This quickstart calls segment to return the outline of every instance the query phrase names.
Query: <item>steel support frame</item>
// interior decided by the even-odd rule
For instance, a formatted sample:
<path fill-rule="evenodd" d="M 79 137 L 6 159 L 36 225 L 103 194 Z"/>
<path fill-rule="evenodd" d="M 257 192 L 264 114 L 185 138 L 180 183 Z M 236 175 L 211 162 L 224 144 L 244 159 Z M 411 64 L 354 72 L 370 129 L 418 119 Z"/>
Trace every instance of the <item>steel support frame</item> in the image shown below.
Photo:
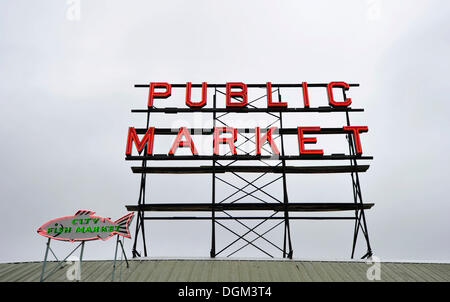
<path fill-rule="evenodd" d="M 212 211 L 211 232 L 212 230 L 211 251 L 210 256 L 214 258 L 241 241 L 246 243 L 226 256 L 231 256 L 248 246 L 252 246 L 273 259 L 273 255 L 263 248 L 254 243 L 258 238 L 281 252 L 283 259 L 287 257 L 292 258 L 293 253 L 292 246 L 289 223 L 289 214 L 287 210 L 283 211 L 284 219 L 273 226 L 268 230 L 261 234 L 255 230 L 266 222 L 273 219 L 276 212 L 267 217 L 254 217 L 253 220 L 261 219 L 261 222 L 250 228 L 240 217 L 236 217 L 226 211 L 222 212 L 227 215 L 226 220 L 233 220 L 243 227 L 247 230 L 243 235 L 237 233 L 223 223 L 218 221 L 226 217 L 217 220 L 214 209 Z M 216 179 L 235 189 L 236 191 L 218 203 L 223 203 L 238 193 L 245 193 L 240 197 L 227 202 L 234 203 L 248 196 L 252 196 L 260 202 L 267 202 L 263 199 L 255 196 L 254 193 L 259 192 L 272 199 L 278 202 L 286 204 L 288 203 L 286 176 L 284 169 L 286 165 L 284 158 L 276 166 L 282 165 L 283 169 L 282 176 L 262 185 L 257 185 L 256 182 L 268 173 L 262 173 L 252 181 L 249 181 L 237 172 L 231 172 L 232 175 L 245 183 L 244 187 L 239 187 L 229 182 L 224 180 L 213 171 L 212 190 L 213 194 L 212 201 L 214 205 L 216 202 Z M 238 237 L 216 253 L 216 250 L 216 224 Z M 284 223 L 283 249 L 264 236 L 273 229 Z M 264 191 L 264 187 L 282 179 L 283 191 L 283 199 L 281 200 Z M 250 138 L 239 132 L 238 135 L 245 139 L 235 147 L 249 157 L 251 155 L 240 147 L 249 142 L 254 143 L 252 139 L 257 135 L 255 134 Z M 230 112 L 225 112 L 218 117 L 215 110 L 213 110 L 213 125 L 214 127 L 219 123 L 225 126 L 230 126 L 224 121 L 224 117 Z M 282 113 L 273 113 L 267 112 L 276 119 L 265 128 L 269 128 L 275 124 L 279 123 L 279 128 L 283 129 L 282 120 Z M 213 109 L 217 109 L 217 93 L 226 95 L 216 87 L 214 91 Z M 248 102 L 248 106 L 253 109 L 257 108 L 251 104 L 268 96 L 264 95 Z M 281 156 L 285 157 L 283 136 L 280 133 L 281 145 Z M 258 236 L 250 241 L 244 237 L 252 233 Z M 218 160 L 213 160 L 213 167 L 220 166 L 225 166 Z M 278 93 L 279 102 L 281 100 L 281 96 L 279 88 L 271 92 Z M 251 186 L 253 190 L 249 192 L 244 190 Z M 226 165 L 227 166 L 239 161 L 234 160 Z M 267 164 L 260 159 L 262 163 Z"/>
<path fill-rule="evenodd" d="M 145 236 L 145 220 L 144 211 L 139 210 L 137 214 L 135 236 L 132 251 L 132 257 L 134 258 L 142 256 L 137 250 L 137 244 L 139 239 L 139 235 L 143 236 L 142 237 L 143 250 L 143 257 L 147 257 L 148 254 Z M 138 205 L 144 205 L 146 200 L 146 172 L 141 175 L 140 187 L 138 201 Z M 147 130 L 150 124 L 150 112 L 147 112 L 146 125 Z M 142 161 L 142 166 L 143 168 L 147 167 L 147 160 L 144 158 Z M 147 154 L 147 144 L 144 149 L 145 154 Z"/>
<path fill-rule="evenodd" d="M 119 235 L 116 235 L 117 238 L 116 241 L 115 251 L 113 263 L 112 278 L 112 282 L 116 281 L 115 280 L 115 274 L 117 267 L 116 263 L 117 261 L 117 252 L 120 245 L 121 255 L 121 260 L 119 264 L 118 266 L 119 268 L 119 281 L 123 280 L 121 279 L 122 274 L 122 266 L 123 262 L 122 259 L 125 258 L 126 266 L 128 268 L 129 268 L 129 264 L 125 251 L 124 246 L 124 242 L 125 238 L 121 239 Z"/>
<path fill-rule="evenodd" d="M 360 230 L 362 232 L 366 242 L 367 251 L 360 259 L 370 258 L 373 254 L 370 243 L 364 208 L 365 207 L 361 207 L 355 210 L 355 219 L 353 239 L 352 246 L 351 259 L 353 259 L 355 252 L 358 236 Z M 358 171 L 350 173 L 352 182 L 352 188 L 354 203 L 357 204 L 363 205 L 363 200 L 361 190 Z M 355 149 L 356 147 L 352 135 L 348 134 L 346 136 L 348 142 L 349 148 L 349 155 L 352 156 L 356 155 Z M 357 158 L 350 159 L 350 164 L 355 167 L 358 166 L 357 160 Z M 351 126 L 349 112 L 346 112 L 346 122 L 347 126 Z M 346 93 L 343 88 L 343 95 L 344 101 L 346 98 Z"/>
<path fill-rule="evenodd" d="M 78 273 L 80 277 L 81 275 L 81 268 L 83 256 L 85 241 L 81 241 L 64 259 L 60 261 L 50 246 L 51 240 L 51 238 L 48 238 L 46 245 L 46 250 L 43 263 L 42 266 L 40 278 L 40 282 L 43 282 L 52 275 L 56 272 L 58 271 L 58 269 L 63 267 L 66 262 L 66 261 L 77 249 L 81 247 L 79 262 L 79 269 Z M 46 268 L 47 261 L 48 257 L 48 252 L 50 251 L 56 260 L 57 261 L 57 265 L 50 272 L 46 272 L 45 268 Z"/>
<path fill-rule="evenodd" d="M 355 217 L 290 217 L 286 208 L 283 212 L 283 217 L 275 216 L 279 211 L 267 217 L 256 217 L 246 216 L 242 217 L 232 216 L 229 212 L 223 211 L 226 216 L 217 217 L 214 207 L 211 211 L 211 217 L 146 217 L 142 208 L 137 211 L 136 229 L 132 253 L 134 258 L 148 255 L 145 234 L 145 220 L 165 220 L 169 219 L 182 220 L 198 220 L 211 219 L 211 242 L 210 257 L 214 258 L 238 242 L 242 240 L 245 244 L 227 255 L 233 255 L 248 246 L 253 246 L 268 256 L 273 257 L 270 253 L 253 243 L 259 239 L 269 244 L 281 252 L 283 258 L 293 258 L 290 224 L 290 220 L 298 220 L 302 219 L 313 220 L 355 220 L 351 258 L 353 259 L 357 240 L 360 229 L 363 234 L 367 245 L 367 251 L 363 258 L 372 256 L 364 209 L 362 207 L 355 210 Z M 247 196 L 251 196 L 256 192 L 261 192 L 271 198 L 270 194 L 264 191 L 264 187 L 274 182 L 274 181 L 258 186 L 254 183 L 269 172 L 265 172 L 252 181 L 248 181 L 239 175 L 239 172 L 230 172 L 235 176 L 246 182 L 245 186 L 240 188 L 222 179 L 216 172 L 216 167 L 224 167 L 219 158 L 212 158 L 212 188 L 211 203 L 216 205 L 217 181 L 225 182 L 237 191 L 218 203 L 220 203 L 232 197 L 239 192 L 244 192 L 244 196 L 230 202 L 236 202 Z M 217 107 L 217 93 L 225 94 L 217 89 L 226 86 L 219 84 L 208 84 L 208 87 L 214 87 L 213 108 L 198 110 L 186 110 L 186 112 L 204 111 L 212 113 L 213 119 L 213 127 L 216 127 L 218 122 L 229 126 L 220 119 L 232 112 L 240 112 L 233 110 L 229 112 Z M 276 166 L 281 165 L 283 170 L 282 176 L 278 177 L 275 181 L 282 180 L 283 192 L 283 200 L 277 200 L 284 204 L 288 204 L 287 180 L 285 171 L 286 161 L 290 157 L 285 155 L 283 133 L 278 133 L 281 140 L 281 154 L 279 162 Z M 216 252 L 216 224 L 238 237 L 220 250 Z M 282 249 L 264 236 L 270 231 L 282 224 L 284 224 L 283 245 Z M 277 111 L 261 110 L 250 104 L 258 99 L 249 102 L 249 109 L 245 112 L 262 112 L 276 117 L 275 121 L 267 126 L 267 129 L 279 121 L 281 130 L 283 128 L 283 110 Z M 361 189 L 358 172 L 351 172 L 354 202 L 363 204 Z M 351 135 L 347 134 L 350 155 L 341 159 L 349 159 L 351 166 L 358 166 L 354 143 Z M 150 112 L 176 113 L 181 110 L 170 108 L 162 109 L 150 108 L 146 110 L 132 110 L 132 112 L 145 112 L 147 116 L 147 130 L 150 124 Z M 146 173 L 142 173 L 141 178 L 138 205 L 146 205 Z M 248 230 L 243 234 L 238 234 L 219 220 L 234 220 Z M 277 219 L 281 221 L 262 234 L 254 230 L 267 221 Z M 288 110 L 285 112 L 331 112 L 325 107 L 307 108 L 299 110 Z M 279 87 L 271 92 L 278 94 L 279 101 L 281 101 L 280 87 L 302 87 L 297 84 L 273 84 L 272 87 Z M 345 112 L 348 126 L 350 126 L 349 111 L 364 111 L 360 109 L 347 108 L 347 110 L 332 110 L 339 112 Z M 249 227 L 242 220 L 262 220 L 255 226 Z M 138 252 L 137 245 L 140 236 L 142 237 L 143 253 Z M 237 133 L 246 139 L 235 147 L 238 148 L 252 139 Z M 249 241 L 244 237 L 253 232 L 257 237 Z M 142 156 L 142 168 L 147 167 L 147 156 Z M 326 87 L 326 84 L 308 84 L 308 87 Z M 256 84 L 247 86 L 265 88 L 265 85 Z M 171 87 L 185 87 L 185 84 L 175 84 Z M 251 192 L 243 191 L 249 187 L 255 188 Z M 148 87 L 148 85 L 135 85 L 135 87 Z M 193 83 L 192 87 L 202 87 Z M 350 86 L 360 86 L 357 84 L 350 84 Z M 251 154 L 242 150 L 247 156 Z M 345 90 L 342 89 L 345 100 Z M 240 159 L 235 159 L 229 165 Z M 146 153 L 147 145 L 143 151 Z M 371 157 L 361 159 L 372 159 Z M 217 113 L 222 113 L 218 117 Z M 257 159 L 263 163 L 262 159 Z"/>

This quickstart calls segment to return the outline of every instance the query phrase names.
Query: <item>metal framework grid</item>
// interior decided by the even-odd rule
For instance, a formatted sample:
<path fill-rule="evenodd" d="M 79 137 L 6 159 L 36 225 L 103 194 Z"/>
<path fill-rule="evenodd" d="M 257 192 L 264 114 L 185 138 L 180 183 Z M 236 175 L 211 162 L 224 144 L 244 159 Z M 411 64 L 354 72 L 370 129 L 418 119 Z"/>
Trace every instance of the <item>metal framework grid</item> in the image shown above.
<path fill-rule="evenodd" d="M 135 130 L 137 134 L 144 134 L 150 125 L 150 113 L 154 112 L 170 114 L 185 112 L 201 112 L 212 113 L 213 126 L 229 126 L 224 119 L 229 113 L 250 113 L 255 112 L 264 113 L 276 119 L 265 128 L 278 124 L 277 138 L 281 141 L 280 156 L 253 155 L 241 148 L 243 144 L 251 142 L 256 130 L 247 128 L 237 128 L 237 134 L 246 140 L 236 145 L 236 149 L 244 154 L 230 155 L 231 151 L 224 155 L 169 156 L 160 154 L 137 156 L 127 156 L 126 160 L 142 162 L 141 166 L 132 167 L 132 172 L 141 174 L 140 192 L 137 205 L 126 205 L 127 210 L 137 212 L 136 230 L 132 252 L 134 257 L 148 256 L 144 226 L 146 220 L 211 220 L 211 245 L 210 256 L 213 258 L 222 254 L 242 240 L 246 243 L 227 255 L 230 256 L 248 246 L 252 246 L 271 258 L 275 257 L 265 249 L 256 244 L 255 241 L 262 240 L 280 252 L 283 258 L 293 258 L 290 221 L 299 219 L 306 220 L 354 220 L 354 227 L 351 257 L 353 259 L 358 236 L 361 230 L 368 248 L 362 259 L 372 256 L 372 253 L 364 210 L 371 208 L 375 204 L 363 202 L 359 177 L 359 173 L 364 172 L 368 169 L 369 165 L 358 165 L 358 160 L 370 160 L 374 157 L 357 155 L 355 151 L 356 147 L 352 135 L 341 128 L 321 128 L 320 134 L 346 133 L 349 151 L 349 155 L 335 154 L 318 156 L 304 155 L 293 156 L 285 154 L 283 135 L 297 134 L 296 128 L 283 128 L 283 113 L 294 112 L 343 112 L 346 116 L 346 125 L 350 126 L 349 112 L 361 112 L 365 110 L 347 107 L 343 108 L 324 107 L 308 108 L 257 108 L 252 103 L 268 95 L 249 100 L 247 108 L 217 108 L 217 94 L 226 94 L 219 89 L 225 88 L 225 84 L 207 84 L 208 88 L 214 88 L 213 108 L 163 108 L 133 109 L 132 113 L 147 113 L 147 128 Z M 352 179 L 353 203 L 293 203 L 288 201 L 287 178 L 288 173 L 349 173 Z M 207 173 L 212 175 L 212 190 L 211 203 L 188 203 L 163 204 L 146 202 L 146 192 L 147 174 L 167 174 L 179 174 Z M 212 166 L 185 167 L 148 167 L 148 161 L 164 161 L 166 160 L 212 160 Z M 339 166 L 286 166 L 286 160 L 340 160 L 349 161 L 349 165 Z M 226 246 L 217 251 L 216 244 L 216 224 L 238 237 Z M 144 215 L 147 211 L 209 212 L 211 216 L 177 216 L 152 217 Z M 334 212 L 337 211 L 354 211 L 354 216 L 289 216 L 294 212 Z M 283 247 L 279 246 L 267 238 L 267 234 L 278 226 L 283 226 Z M 235 189 L 234 193 L 221 200 L 217 199 L 217 181 Z M 275 182 L 282 182 L 283 199 L 275 197 L 263 189 Z M 232 216 L 232 211 L 274 211 L 270 216 Z M 272 84 L 272 94 L 276 93 L 281 103 L 281 88 L 300 88 L 302 84 Z M 247 230 L 241 235 L 225 224 L 226 220 L 233 220 Z M 155 135 L 176 135 L 178 129 L 156 128 Z M 220 176 L 229 173 L 245 184 L 242 188 Z M 203 128 L 201 129 L 190 129 L 191 134 L 213 135 L 213 128 Z M 256 182 L 270 173 L 281 175 L 262 185 Z M 256 231 L 261 225 L 274 220 L 281 220 L 264 232 Z M 256 166 L 241 166 L 235 164 L 256 159 L 265 165 Z M 239 203 L 243 198 L 249 196 L 255 198 L 257 203 Z M 252 180 L 247 180 L 242 173 L 258 173 L 259 176 Z M 266 88 L 266 84 L 247 84 L 247 88 Z M 136 250 L 140 235 L 143 247 L 143 255 Z M 308 87 L 327 87 L 327 84 L 308 84 Z M 185 88 L 186 84 L 171 84 L 172 88 Z M 252 220 L 260 221 L 256 225 L 250 226 L 246 223 Z M 265 199 L 255 196 L 256 191 L 263 194 Z M 250 233 L 257 236 L 252 240 L 246 238 Z M 229 200 L 239 193 L 244 193 L 241 197 Z M 277 163 L 272 166 L 263 160 Z M 135 87 L 149 87 L 149 85 L 135 85 Z M 192 84 L 192 87 L 201 87 L 201 84 Z M 346 99 L 345 89 L 342 89 L 344 99 Z M 350 84 L 351 87 L 356 87 L 360 84 Z M 146 154 L 146 145 L 143 151 Z"/>

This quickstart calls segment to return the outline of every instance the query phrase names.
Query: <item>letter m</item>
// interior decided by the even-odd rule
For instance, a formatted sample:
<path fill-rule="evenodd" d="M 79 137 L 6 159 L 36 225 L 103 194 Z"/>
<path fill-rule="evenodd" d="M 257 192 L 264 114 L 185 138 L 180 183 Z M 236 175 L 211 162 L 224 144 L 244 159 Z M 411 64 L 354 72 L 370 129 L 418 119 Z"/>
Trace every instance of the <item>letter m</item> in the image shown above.
<path fill-rule="evenodd" d="M 149 127 L 141 141 L 137 135 L 136 130 L 134 127 L 129 127 L 126 149 L 126 154 L 127 156 L 131 155 L 132 147 L 134 141 L 134 143 L 139 154 L 140 154 L 147 143 L 147 155 L 151 155 L 153 151 L 153 145 L 155 128 L 153 127 Z"/>

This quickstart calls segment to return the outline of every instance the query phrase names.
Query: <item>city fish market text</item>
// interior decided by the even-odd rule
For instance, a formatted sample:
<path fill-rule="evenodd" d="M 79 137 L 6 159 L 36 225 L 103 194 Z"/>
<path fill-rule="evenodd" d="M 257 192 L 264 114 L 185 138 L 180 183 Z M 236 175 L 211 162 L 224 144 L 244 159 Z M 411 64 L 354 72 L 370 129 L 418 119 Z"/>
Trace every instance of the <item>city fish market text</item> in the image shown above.
<path fill-rule="evenodd" d="M 114 221 L 109 218 L 94 216 L 95 212 L 89 211 L 79 210 L 72 216 L 67 216 L 54 219 L 49 221 L 38 228 L 37 232 L 43 236 L 54 239 L 68 241 L 83 241 L 99 239 L 106 240 L 115 234 L 130 238 L 130 235 L 128 227 L 133 217 L 133 213 L 130 213 Z"/>

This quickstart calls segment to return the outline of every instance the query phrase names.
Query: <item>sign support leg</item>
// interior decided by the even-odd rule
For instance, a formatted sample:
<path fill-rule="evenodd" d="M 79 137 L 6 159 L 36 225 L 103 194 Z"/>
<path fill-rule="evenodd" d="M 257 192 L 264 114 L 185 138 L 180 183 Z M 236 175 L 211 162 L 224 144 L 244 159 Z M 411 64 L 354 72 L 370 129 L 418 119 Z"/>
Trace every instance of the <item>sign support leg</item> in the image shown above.
<path fill-rule="evenodd" d="M 51 238 L 48 238 L 46 250 L 44 258 L 43 267 L 42 265 L 42 270 L 40 278 L 40 282 L 43 282 L 45 272 L 45 268 L 48 255 L 48 250 L 49 252 Z"/>
<path fill-rule="evenodd" d="M 112 281 L 114 281 L 114 278 L 116 267 L 117 252 L 119 241 L 119 237 L 120 236 L 116 235 L 117 237 L 115 249 L 115 253 L 113 265 L 112 277 Z"/>
<path fill-rule="evenodd" d="M 144 257 L 147 257 L 147 250 L 145 234 L 144 219 L 145 219 L 144 215 L 144 211 L 139 208 L 138 211 L 137 216 L 135 236 L 132 252 L 133 258 L 140 257 L 142 256 L 137 250 L 137 245 L 139 237 L 139 233 L 142 232 L 142 237 L 143 251 Z M 146 174 L 142 174 L 141 179 L 139 195 L 138 204 L 140 206 L 145 204 L 146 192 Z M 150 111 L 147 114 L 147 129 L 149 128 L 150 118 Z M 142 162 L 142 166 L 144 169 L 147 165 L 147 161 L 144 159 Z M 148 145 L 145 148 L 145 152 L 147 152 Z"/>
<path fill-rule="evenodd" d="M 79 279 L 76 281 L 80 281 L 81 279 L 81 274 L 82 260 L 83 256 L 84 248 L 85 241 L 82 241 L 81 246 L 80 256 L 79 267 L 79 276 L 78 274 Z"/>
<path fill-rule="evenodd" d="M 54 253 L 50 247 L 50 237 L 47 243 L 47 244 L 47 246 L 44 261 L 42 270 L 41 275 L 40 282 L 42 282 L 55 272 L 61 267 L 62 267 L 65 262 L 80 246 L 82 247 L 80 257 L 80 271 L 81 269 L 81 263 L 83 254 L 84 244 L 84 240 L 68 254 L 63 260 L 59 261 Z M 45 268 L 48 256 L 48 253 L 49 249 L 51 251 L 57 260 L 57 264 L 45 277 Z"/>
<path fill-rule="evenodd" d="M 127 268 L 129 268 L 129 264 L 125 251 L 122 241 L 122 240 L 119 240 L 119 243 L 121 247 L 122 253 L 124 257 L 126 262 Z M 123 239 L 123 242 L 124 242 L 125 239 Z"/>
<path fill-rule="evenodd" d="M 353 259 L 355 251 L 359 230 L 361 230 L 365 238 L 367 247 L 367 251 L 365 255 L 363 255 L 361 259 L 363 259 L 367 257 L 371 257 L 373 253 L 371 248 L 365 216 L 361 191 L 358 172 L 351 173 L 353 193 L 354 199 L 354 203 L 361 205 L 361 208 L 355 210 L 355 222 L 353 240 L 351 256 L 351 259 Z M 354 143 L 351 134 L 347 134 L 347 138 L 349 146 L 349 154 L 354 156 L 356 155 Z M 346 120 L 347 126 L 350 126 L 350 119 L 348 111 L 346 111 Z M 349 161 L 352 166 L 357 166 L 357 161 L 355 158 Z M 346 99 L 345 89 L 343 89 L 343 98 Z M 363 224 L 360 223 L 362 219 Z"/>
<path fill-rule="evenodd" d="M 216 233 L 215 228 L 216 221 L 215 220 L 215 213 L 214 209 L 215 201 L 215 186 L 216 188 L 215 179 L 216 177 L 215 172 L 216 162 L 217 161 L 213 160 L 212 184 L 212 204 L 213 206 L 211 214 L 212 215 L 211 224 L 211 246 L 210 255 L 211 259 L 216 257 L 215 234 Z M 217 90 L 216 88 L 214 93 L 213 100 L 213 107 L 215 110 L 216 106 L 216 96 Z M 213 112 L 213 127 L 217 126 L 216 125 L 216 112 Z"/>
<path fill-rule="evenodd" d="M 290 231 L 290 226 L 289 213 L 286 209 L 284 212 L 285 221 L 284 232 L 283 256 L 283 258 L 287 258 L 292 259 L 293 255 L 293 252 Z M 287 189 L 287 177 L 285 172 L 286 164 L 285 160 L 282 160 L 283 174 L 283 201 L 286 206 L 289 203 Z M 281 134 L 281 142 L 282 156 L 285 156 L 284 145 L 284 140 Z M 281 111 L 279 115 L 280 129 L 283 129 L 282 116 Z M 281 98 L 280 89 L 278 89 L 278 98 L 281 103 Z M 288 242 L 289 252 L 286 251 L 286 244 Z"/>
<path fill-rule="evenodd" d="M 117 269 L 116 263 L 117 259 L 117 255 L 118 247 L 120 244 L 121 252 L 121 256 L 123 256 L 124 257 L 126 262 L 127 268 L 129 268 L 129 264 L 122 241 L 119 236 L 118 234 L 117 237 L 115 250 L 115 254 L 113 264 L 112 278 L 112 282 L 114 282 L 116 267 Z M 118 265 L 120 268 L 120 273 L 119 278 L 121 281 L 121 274 L 122 268 L 121 266 L 123 262 L 121 261 L 119 265 Z"/>

